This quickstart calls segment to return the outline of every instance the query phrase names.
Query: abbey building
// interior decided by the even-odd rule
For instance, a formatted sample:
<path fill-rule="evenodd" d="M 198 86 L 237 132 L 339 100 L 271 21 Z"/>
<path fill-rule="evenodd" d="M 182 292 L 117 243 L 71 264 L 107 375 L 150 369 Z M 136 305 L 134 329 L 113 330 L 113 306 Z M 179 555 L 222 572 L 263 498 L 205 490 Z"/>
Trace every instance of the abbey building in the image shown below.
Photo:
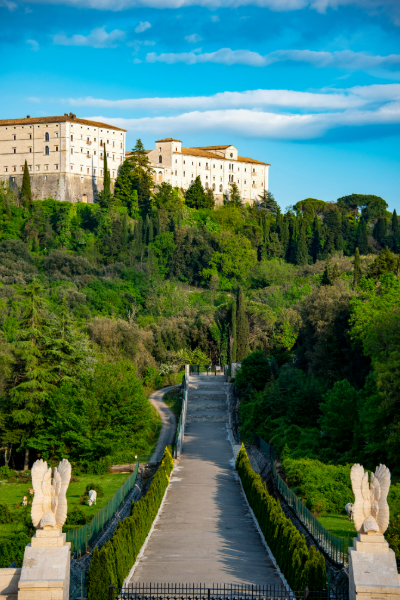
<path fill-rule="evenodd" d="M 108 168 L 113 183 L 117 177 L 119 168 L 125 157 L 125 130 L 103 123 L 77 118 L 72 112 L 63 116 L 14 119 L 0 120 L 0 178 L 16 186 L 21 187 L 25 161 L 26 159 L 31 178 L 31 188 L 34 199 L 44 199 L 50 197 L 59 200 L 93 202 L 98 194 L 103 188 L 103 175 L 104 155 L 106 151 Z"/>
<path fill-rule="evenodd" d="M 269 164 L 250 158 L 238 156 L 238 149 L 231 145 L 200 147 L 182 147 L 182 141 L 171 138 L 155 141 L 157 147 L 148 153 L 149 160 L 154 170 L 153 178 L 156 183 L 166 182 L 186 190 L 199 175 L 204 189 L 212 188 L 217 201 L 222 202 L 224 196 L 228 195 L 232 183 L 236 183 L 243 201 L 254 202 L 264 191 L 268 191 L 268 178 Z"/>

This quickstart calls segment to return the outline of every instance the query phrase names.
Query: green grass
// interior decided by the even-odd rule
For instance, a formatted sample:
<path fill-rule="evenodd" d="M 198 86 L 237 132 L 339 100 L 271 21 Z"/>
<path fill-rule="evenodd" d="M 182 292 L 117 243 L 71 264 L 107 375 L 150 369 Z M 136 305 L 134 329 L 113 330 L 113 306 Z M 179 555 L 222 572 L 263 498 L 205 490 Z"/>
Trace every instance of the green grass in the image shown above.
<path fill-rule="evenodd" d="M 183 397 L 181 393 L 177 391 L 172 390 L 163 395 L 163 401 L 172 411 L 175 415 L 178 421 L 179 420 L 182 408 L 182 403 Z"/>
<path fill-rule="evenodd" d="M 79 482 L 70 482 L 67 492 L 68 507 L 69 513 L 75 505 L 78 505 L 89 519 L 92 519 L 98 511 L 102 509 L 114 495 L 130 475 L 130 473 L 116 473 L 118 474 L 96 475 L 83 475 L 78 477 Z M 20 506 L 24 494 L 29 498 L 29 485 L 18 483 L 2 483 L 0 486 L 0 502 L 6 504 L 11 508 L 14 522 L 9 524 L 0 524 L 0 540 L 11 536 L 17 531 L 21 531 L 23 527 L 22 523 L 17 522 L 24 515 L 24 507 Z M 104 496 L 101 498 L 97 497 L 97 504 L 90 507 L 87 504 L 79 505 L 79 497 L 84 495 L 86 486 L 91 483 L 96 483 L 101 485 L 104 491 Z M 27 509 L 30 511 L 30 504 Z"/>
<path fill-rule="evenodd" d="M 326 513 L 320 515 L 318 519 L 327 531 L 338 537 L 345 538 L 350 535 L 351 536 L 356 536 L 357 533 L 353 522 L 349 521 L 348 516 L 343 514 Z"/>

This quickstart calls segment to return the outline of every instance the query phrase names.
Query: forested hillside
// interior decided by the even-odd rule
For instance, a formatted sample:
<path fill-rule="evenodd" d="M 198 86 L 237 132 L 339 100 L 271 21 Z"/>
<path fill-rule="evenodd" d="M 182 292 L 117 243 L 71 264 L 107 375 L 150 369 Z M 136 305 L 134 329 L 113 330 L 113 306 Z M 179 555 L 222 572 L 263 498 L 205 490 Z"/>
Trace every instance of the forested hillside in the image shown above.
<path fill-rule="evenodd" d="M 37 456 L 56 460 L 64 456 L 87 469 L 116 460 L 123 461 L 150 448 L 157 431 L 157 419 L 146 398 L 146 391 L 162 384 L 166 373 L 177 373 L 185 362 L 224 364 L 259 350 L 265 358 L 262 381 L 243 383 L 241 413 L 244 435 L 257 431 L 281 450 L 287 445 L 291 455 L 341 463 L 358 460 L 371 467 L 381 460 L 397 470 L 399 442 L 397 397 L 400 380 L 397 336 L 399 291 L 398 262 L 400 235 L 397 214 L 387 212 L 387 204 L 381 197 L 352 194 L 334 202 L 307 198 L 281 212 L 271 193 L 263 195 L 254 206 L 244 205 L 235 183 L 222 206 L 215 206 L 211 190 L 204 191 L 198 178 L 186 194 L 165 183 L 154 189 L 147 157 L 139 140 L 130 158 L 123 164 L 113 191 L 108 180 L 96 204 L 62 203 L 54 200 L 32 201 L 28 177 L 18 194 L 4 185 L 0 188 L 0 310 L 1 344 L 0 431 L 3 463 L 27 468 Z"/>

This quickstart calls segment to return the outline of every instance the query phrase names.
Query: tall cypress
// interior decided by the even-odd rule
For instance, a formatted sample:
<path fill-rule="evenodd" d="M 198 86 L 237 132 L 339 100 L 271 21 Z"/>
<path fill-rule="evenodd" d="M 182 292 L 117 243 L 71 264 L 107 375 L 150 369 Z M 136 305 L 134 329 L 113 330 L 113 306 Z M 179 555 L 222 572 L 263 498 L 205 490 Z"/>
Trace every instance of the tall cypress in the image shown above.
<path fill-rule="evenodd" d="M 162 227 L 160 215 L 160 211 L 157 211 L 157 220 L 156 225 L 157 235 L 160 235 L 162 232 Z"/>
<path fill-rule="evenodd" d="M 28 167 L 27 160 L 25 160 L 23 178 L 21 190 L 21 199 L 25 208 L 29 208 L 32 204 L 32 197 L 30 177 Z"/>
<path fill-rule="evenodd" d="M 400 231 L 397 214 L 396 210 L 393 211 L 391 226 L 392 226 L 393 240 L 393 251 L 397 253 L 400 251 Z"/>
<path fill-rule="evenodd" d="M 238 289 L 237 308 L 237 316 L 236 320 L 237 328 L 237 338 L 236 355 L 237 361 L 241 361 L 242 359 L 246 357 L 249 352 L 249 329 L 248 318 L 246 313 L 244 295 L 241 285 Z"/>
<path fill-rule="evenodd" d="M 232 351 L 231 362 L 236 362 L 237 350 L 237 326 L 236 328 L 237 322 L 237 304 L 235 296 L 233 299 L 232 306 L 232 324 L 231 322 L 232 330 L 232 336 L 233 340 L 232 347 Z"/>
<path fill-rule="evenodd" d="M 306 223 L 302 223 L 300 228 L 300 232 L 297 240 L 295 252 L 295 264 L 302 266 L 308 263 L 308 255 L 306 239 L 305 224 Z"/>
<path fill-rule="evenodd" d="M 123 249 L 124 248 L 126 248 L 128 241 L 128 224 L 127 215 L 125 212 L 123 217 L 122 232 L 121 241 Z"/>
<path fill-rule="evenodd" d="M 104 176 L 103 177 L 103 191 L 106 196 L 109 197 L 111 196 L 111 184 L 110 175 L 108 169 L 107 154 L 106 149 L 106 145 L 104 145 L 104 168 L 103 172 Z"/>
<path fill-rule="evenodd" d="M 148 228 L 148 242 L 149 244 L 153 242 L 154 238 L 154 232 L 153 223 L 152 219 L 149 219 Z"/>
<path fill-rule="evenodd" d="M 363 218 L 362 216 L 361 218 L 358 226 L 357 237 L 357 243 L 359 251 L 361 255 L 365 255 L 368 254 L 368 239 L 366 223 Z"/>
<path fill-rule="evenodd" d="M 310 248 L 310 252 L 314 263 L 317 261 L 321 247 L 320 221 L 316 215 L 313 222 L 312 229 L 313 234 Z"/>
<path fill-rule="evenodd" d="M 353 284 L 355 288 L 358 284 L 362 276 L 361 263 L 359 251 L 358 246 L 355 251 L 354 269 L 353 276 Z"/>

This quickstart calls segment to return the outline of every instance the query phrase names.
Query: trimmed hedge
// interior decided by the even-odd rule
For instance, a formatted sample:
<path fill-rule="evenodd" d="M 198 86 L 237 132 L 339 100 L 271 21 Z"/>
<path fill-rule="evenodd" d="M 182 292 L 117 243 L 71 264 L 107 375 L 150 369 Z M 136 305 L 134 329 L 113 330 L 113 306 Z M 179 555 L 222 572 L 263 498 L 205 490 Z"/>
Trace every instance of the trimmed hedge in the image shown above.
<path fill-rule="evenodd" d="M 97 545 L 94 551 L 88 574 L 88 600 L 108 600 L 110 583 L 116 587 L 121 588 L 124 580 L 133 566 L 156 517 L 169 482 L 169 477 L 174 465 L 170 446 L 164 450 L 163 458 L 159 467 L 153 478 L 149 489 L 145 496 L 136 503 L 132 503 L 131 516 L 119 522 L 111 539 L 99 551 Z"/>
<path fill-rule="evenodd" d="M 297 591 L 305 590 L 308 586 L 309 591 L 320 591 L 327 588 L 327 581 L 325 559 L 312 545 L 308 550 L 305 538 L 285 515 L 278 500 L 274 499 L 268 492 L 265 484 L 262 480 L 260 475 L 255 473 L 252 468 L 243 444 L 236 458 L 236 468 L 238 472 L 248 501 L 263 533 L 266 541 L 291 589 Z"/>

